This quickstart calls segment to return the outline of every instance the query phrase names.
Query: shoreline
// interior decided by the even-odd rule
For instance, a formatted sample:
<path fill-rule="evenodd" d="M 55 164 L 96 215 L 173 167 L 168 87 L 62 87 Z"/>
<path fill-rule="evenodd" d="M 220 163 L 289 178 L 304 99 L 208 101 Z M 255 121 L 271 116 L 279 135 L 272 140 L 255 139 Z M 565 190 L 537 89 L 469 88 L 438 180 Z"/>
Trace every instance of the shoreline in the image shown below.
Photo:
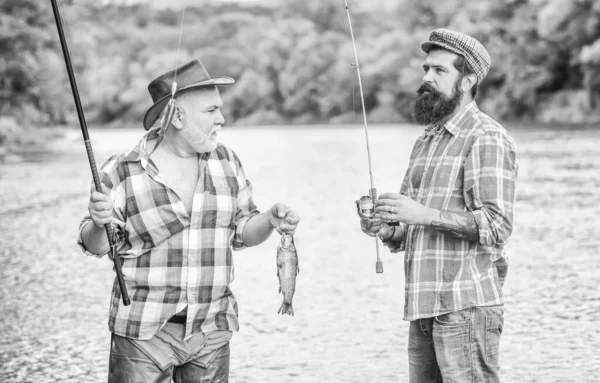
<path fill-rule="evenodd" d="M 38 162 L 53 153 L 60 151 L 61 144 L 65 139 L 69 141 L 82 140 L 81 133 L 79 127 L 69 127 L 62 125 L 54 127 L 48 126 L 37 128 L 21 128 L 16 132 L 12 129 L 3 137 L 5 141 L 0 140 L 0 165 L 30 162 Z M 519 121 L 515 122 L 509 121 L 499 122 L 510 133 L 533 132 L 570 132 L 591 131 L 600 129 L 600 125 L 591 123 L 581 124 L 551 124 L 535 122 Z M 248 129 L 279 130 L 283 128 L 304 129 L 308 131 L 319 130 L 325 126 L 329 129 L 352 130 L 363 130 L 364 124 L 358 122 L 354 124 L 339 124 L 335 123 L 313 124 L 306 125 L 302 124 L 272 125 L 250 126 L 239 125 L 225 126 L 224 128 L 234 132 Z M 367 126 L 378 129 L 391 129 L 411 127 L 417 127 L 411 123 L 372 123 Z M 93 125 L 89 127 L 92 142 L 93 140 L 93 131 L 119 130 L 118 124 L 113 123 L 102 125 Z M 123 131 L 131 131 L 131 127 L 124 127 Z M 144 131 L 140 127 L 140 136 Z"/>

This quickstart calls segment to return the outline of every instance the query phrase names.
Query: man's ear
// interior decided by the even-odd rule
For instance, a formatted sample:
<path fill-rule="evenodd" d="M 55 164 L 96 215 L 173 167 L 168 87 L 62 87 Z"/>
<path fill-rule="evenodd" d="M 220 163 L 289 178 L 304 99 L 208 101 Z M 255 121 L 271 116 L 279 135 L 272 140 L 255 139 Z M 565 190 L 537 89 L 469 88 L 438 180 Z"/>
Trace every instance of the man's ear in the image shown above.
<path fill-rule="evenodd" d="M 177 129 L 182 129 L 184 125 L 185 117 L 185 113 L 182 107 L 176 102 L 175 103 L 175 107 L 174 105 L 175 110 L 173 118 L 171 124 Z"/>
<path fill-rule="evenodd" d="M 471 89 L 472 87 L 476 85 L 477 81 L 477 77 L 475 74 L 471 73 L 466 75 L 462 78 L 461 85 L 461 90 L 465 93 Z"/>

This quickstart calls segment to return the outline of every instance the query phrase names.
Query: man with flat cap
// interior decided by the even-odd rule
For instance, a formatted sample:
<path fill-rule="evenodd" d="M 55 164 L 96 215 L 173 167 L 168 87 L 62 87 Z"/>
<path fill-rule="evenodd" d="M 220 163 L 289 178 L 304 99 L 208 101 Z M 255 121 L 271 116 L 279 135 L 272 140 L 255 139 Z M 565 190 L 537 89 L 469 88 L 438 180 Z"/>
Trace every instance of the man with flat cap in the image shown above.
<path fill-rule="evenodd" d="M 427 54 L 423 65 L 424 75 L 413 110 L 414 119 L 427 128 L 417 140 L 411 153 L 409 165 L 399 193 L 383 193 L 377 202 L 375 220 L 360 220 L 364 233 L 380 237 L 392 252 L 405 251 L 405 296 L 404 319 L 410 321 L 408 353 L 410 382 L 499 382 L 499 344 L 503 326 L 503 298 L 502 287 L 507 274 L 507 259 L 504 248 L 512 232 L 518 162 L 514 141 L 500 124 L 479 110 L 474 98 L 478 87 L 490 69 L 491 61 L 489 54 L 479 41 L 465 34 L 445 29 L 435 29 L 420 47 Z"/>
<path fill-rule="evenodd" d="M 109 329 L 112 334 L 108 382 L 196 382 L 227 382 L 229 373 L 229 341 L 239 326 L 237 302 L 230 288 L 233 277 L 232 251 L 260 244 L 275 230 L 293 235 L 299 221 L 297 213 L 280 202 L 261 214 L 253 202 L 251 185 L 236 154 L 229 148 L 217 142 L 217 135 L 224 122 L 221 97 L 216 86 L 232 84 L 234 80 L 227 77 L 210 77 L 200 60 L 194 59 L 180 67 L 155 79 L 148 88 L 154 102 L 144 117 L 143 125 L 148 132 L 132 150 L 110 157 L 99 172 L 104 192 L 91 191 L 88 213 L 80 224 L 78 243 L 87 254 L 101 257 L 108 253 L 108 243 L 103 226 L 108 223 L 114 225 L 117 236 L 118 252 L 131 305 L 123 305 L 117 281 L 113 287 L 109 318 Z"/>

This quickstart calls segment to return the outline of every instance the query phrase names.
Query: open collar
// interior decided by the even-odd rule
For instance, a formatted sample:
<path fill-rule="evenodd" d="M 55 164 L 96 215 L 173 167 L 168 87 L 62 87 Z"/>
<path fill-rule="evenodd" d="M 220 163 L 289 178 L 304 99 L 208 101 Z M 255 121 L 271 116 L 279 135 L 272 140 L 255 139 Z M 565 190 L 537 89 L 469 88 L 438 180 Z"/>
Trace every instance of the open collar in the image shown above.
<path fill-rule="evenodd" d="M 479 108 L 474 100 L 464 106 L 455 113 L 450 120 L 449 120 L 444 124 L 444 128 L 453 135 L 455 135 L 459 132 L 461 128 L 462 122 L 466 116 L 470 116 L 478 112 Z"/>

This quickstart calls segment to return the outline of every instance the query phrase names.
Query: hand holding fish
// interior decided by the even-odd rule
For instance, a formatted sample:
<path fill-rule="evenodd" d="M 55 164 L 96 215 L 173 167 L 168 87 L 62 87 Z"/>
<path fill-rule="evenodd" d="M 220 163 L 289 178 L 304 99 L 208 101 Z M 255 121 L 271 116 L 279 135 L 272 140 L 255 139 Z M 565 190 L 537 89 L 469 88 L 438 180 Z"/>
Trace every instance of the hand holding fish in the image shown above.
<path fill-rule="evenodd" d="M 287 234 L 292 235 L 294 234 L 300 220 L 297 212 L 292 209 L 284 204 L 280 203 L 277 203 L 271 207 L 270 212 L 269 221 L 272 227 L 276 229 L 279 234 Z"/>
<path fill-rule="evenodd" d="M 435 220 L 435 213 L 434 209 L 430 209 L 406 196 L 395 193 L 383 193 L 378 199 L 374 217 L 382 219 L 386 221 L 397 221 L 412 225 L 430 225 L 432 216 Z"/>

